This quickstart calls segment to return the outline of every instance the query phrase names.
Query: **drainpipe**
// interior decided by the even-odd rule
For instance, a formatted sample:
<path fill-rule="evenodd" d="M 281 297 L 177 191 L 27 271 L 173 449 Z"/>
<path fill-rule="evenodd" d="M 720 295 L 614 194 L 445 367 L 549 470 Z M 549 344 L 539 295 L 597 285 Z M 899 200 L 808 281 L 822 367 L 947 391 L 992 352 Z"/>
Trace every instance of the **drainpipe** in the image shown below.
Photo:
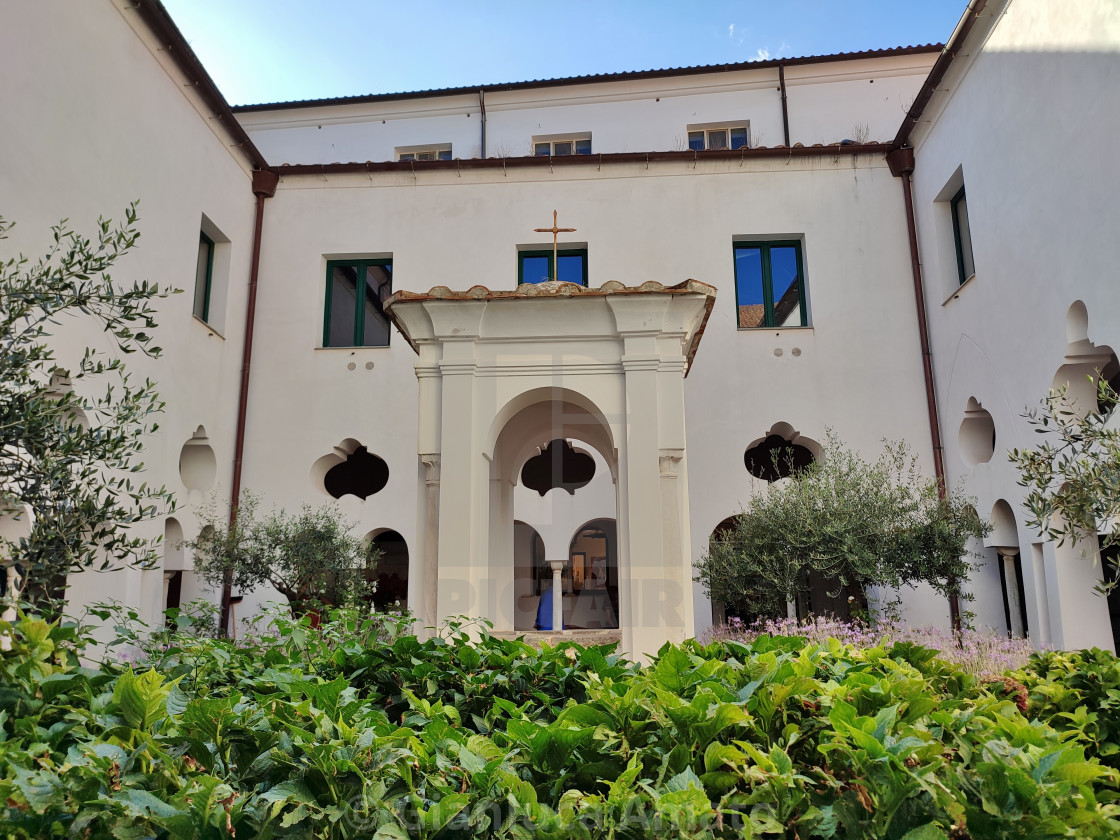
<path fill-rule="evenodd" d="M 942 444 L 933 377 L 932 355 L 929 338 L 925 304 L 924 285 L 918 246 L 912 186 L 912 175 L 915 164 L 914 150 L 910 146 L 890 151 L 885 157 L 893 175 L 901 179 L 905 209 L 920 341 L 927 407 L 935 472 L 938 483 L 939 495 L 944 499 L 947 495 L 947 485 Z M 951 620 L 954 631 L 959 633 L 962 628 L 959 600 L 956 595 L 950 595 L 949 600 Z"/>
<path fill-rule="evenodd" d="M 788 149 L 791 145 L 791 141 L 789 128 L 787 95 L 784 72 L 784 64 L 779 63 L 778 67 L 779 77 L 779 87 L 781 95 L 782 116 L 784 136 L 784 144 Z"/>
<path fill-rule="evenodd" d="M 485 105 L 484 90 L 479 88 L 479 98 L 481 117 L 481 151 L 480 158 L 486 159 L 486 147 L 487 117 Z"/>
<path fill-rule="evenodd" d="M 252 189 L 256 197 L 255 222 L 252 250 L 246 318 L 234 453 L 233 472 L 229 523 L 232 528 L 236 521 L 241 488 L 243 455 L 255 314 L 265 200 L 275 194 L 279 176 L 274 172 L 262 169 L 253 171 Z M 232 579 L 228 573 L 223 583 L 221 599 L 220 626 L 223 632 L 228 632 L 231 609 Z"/>

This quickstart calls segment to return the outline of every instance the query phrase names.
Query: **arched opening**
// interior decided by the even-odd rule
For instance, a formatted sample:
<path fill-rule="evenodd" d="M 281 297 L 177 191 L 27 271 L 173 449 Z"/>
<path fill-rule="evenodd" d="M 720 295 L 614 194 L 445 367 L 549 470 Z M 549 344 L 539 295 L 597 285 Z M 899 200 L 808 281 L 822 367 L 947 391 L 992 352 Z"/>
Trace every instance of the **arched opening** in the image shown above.
<path fill-rule="evenodd" d="M 1024 573 L 1014 512 L 1008 502 L 1000 498 L 993 507 L 990 518 L 993 530 L 985 545 L 994 550 L 999 572 L 1006 631 L 1010 638 L 1027 638 L 1029 630 L 1024 582 Z"/>
<path fill-rule="evenodd" d="M 724 543 L 730 534 L 734 531 L 736 523 L 736 516 L 731 516 L 723 520 L 714 528 L 709 537 L 709 553 L 714 543 Z M 726 605 L 721 602 L 713 600 L 711 604 L 713 625 L 725 624 L 729 616 Z"/>
<path fill-rule="evenodd" d="M 189 440 L 185 442 L 181 449 L 179 464 L 181 481 L 188 490 L 206 491 L 212 487 L 216 479 L 217 465 L 215 454 L 210 444 L 205 428 L 200 424 Z"/>
<path fill-rule="evenodd" d="M 535 528 L 520 520 L 514 520 L 514 570 L 515 606 L 514 629 L 527 631 L 537 629 L 537 620 L 542 596 L 551 591 L 551 573 L 545 559 L 545 549 L 543 540 Z"/>
<path fill-rule="evenodd" d="M 175 517 L 168 517 L 165 521 L 163 544 L 163 610 L 179 609 L 182 603 L 184 568 L 183 528 Z"/>
<path fill-rule="evenodd" d="M 614 519 L 598 519 L 587 523 L 575 532 L 569 546 L 569 582 L 564 585 L 566 602 L 565 618 L 568 625 L 574 629 L 615 629 L 619 628 L 618 611 L 619 588 L 617 544 L 617 527 Z"/>
<path fill-rule="evenodd" d="M 996 442 L 996 430 L 992 416 L 974 397 L 970 397 L 966 405 L 958 436 L 959 449 L 966 464 L 970 467 L 989 462 L 994 455 Z"/>
<path fill-rule="evenodd" d="M 389 469 L 385 461 L 371 452 L 356 439 L 346 438 L 332 452 L 316 460 L 311 469 L 311 481 L 320 491 L 338 500 L 349 494 L 363 500 L 379 492 L 386 486 L 389 479 Z"/>
<path fill-rule="evenodd" d="M 409 553 L 406 541 L 398 531 L 386 529 L 368 534 L 366 539 L 371 541 L 382 553 L 372 574 L 376 575 L 377 587 L 372 599 L 373 606 L 379 611 L 402 611 L 408 608 Z"/>
<path fill-rule="evenodd" d="M 770 434 L 760 442 L 747 449 L 744 456 L 746 468 L 754 477 L 769 483 L 788 477 L 805 468 L 815 460 L 811 451 L 804 446 L 796 444 L 777 434 Z"/>
<path fill-rule="evenodd" d="M 571 494 L 590 483 L 596 473 L 594 459 L 589 455 L 576 449 L 570 440 L 557 439 L 552 441 L 537 455 L 529 459 L 522 468 L 520 478 L 522 484 L 544 496 L 549 490 L 560 488 Z"/>
<path fill-rule="evenodd" d="M 500 581 L 509 577 L 502 558 L 512 558 L 513 586 L 512 630 L 553 630 L 555 603 L 559 601 L 564 629 L 619 628 L 619 588 L 617 542 L 614 523 L 617 515 L 615 454 L 607 421 L 587 398 L 564 389 L 546 388 L 517 398 L 498 414 L 492 467 L 491 536 L 491 578 Z M 561 572 L 558 590 L 554 587 L 554 571 Z"/>

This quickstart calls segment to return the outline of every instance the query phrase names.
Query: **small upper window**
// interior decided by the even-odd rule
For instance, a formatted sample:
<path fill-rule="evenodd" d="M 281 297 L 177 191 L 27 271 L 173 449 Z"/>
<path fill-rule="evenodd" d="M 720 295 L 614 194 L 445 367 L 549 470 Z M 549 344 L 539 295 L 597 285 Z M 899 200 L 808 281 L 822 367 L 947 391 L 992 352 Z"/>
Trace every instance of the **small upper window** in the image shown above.
<path fill-rule="evenodd" d="M 440 144 L 429 147 L 399 147 L 395 150 L 399 161 L 419 161 L 452 160 L 452 144 Z"/>
<path fill-rule="evenodd" d="M 734 244 L 735 276 L 739 328 L 807 326 L 807 315 L 801 243 L 797 240 L 768 242 L 739 242 Z"/>
<path fill-rule="evenodd" d="M 196 268 L 196 281 L 194 293 L 193 314 L 203 321 L 208 321 L 213 281 L 214 251 L 214 242 L 204 233 L 200 232 Z"/>
<path fill-rule="evenodd" d="M 966 196 L 963 185 L 950 202 L 951 206 L 954 236 L 959 278 L 961 285 L 975 274 L 975 268 Z"/>
<path fill-rule="evenodd" d="M 533 150 L 535 156 L 591 155 L 591 134 L 560 137 L 533 137 Z"/>
<path fill-rule="evenodd" d="M 588 286 L 587 249 L 562 249 L 557 252 L 558 272 L 553 270 L 553 250 L 547 250 L 527 250 L 518 252 L 518 283 L 541 283 L 552 279 L 584 286 Z"/>
<path fill-rule="evenodd" d="M 696 151 L 704 150 L 737 149 L 748 147 L 749 143 L 749 124 L 738 126 L 720 126 L 714 127 L 690 126 L 688 132 L 689 149 Z"/>
<path fill-rule="evenodd" d="M 389 346 L 390 324 L 383 307 L 384 302 L 392 293 L 392 261 L 388 259 L 328 261 L 327 265 L 326 311 L 323 343 L 324 347 Z"/>

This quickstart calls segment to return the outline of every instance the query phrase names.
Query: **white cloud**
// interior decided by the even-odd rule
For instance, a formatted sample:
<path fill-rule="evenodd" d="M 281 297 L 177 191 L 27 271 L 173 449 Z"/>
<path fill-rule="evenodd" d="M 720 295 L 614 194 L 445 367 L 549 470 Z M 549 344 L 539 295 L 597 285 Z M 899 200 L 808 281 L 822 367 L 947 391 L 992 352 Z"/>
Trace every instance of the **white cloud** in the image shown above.
<path fill-rule="evenodd" d="M 728 32 L 729 38 L 733 38 L 734 36 L 734 31 L 735 27 L 734 23 L 733 23 L 729 25 Z"/>
<path fill-rule="evenodd" d="M 769 50 L 761 48 L 759 48 L 754 59 L 754 60 L 759 61 L 764 61 L 769 60 L 771 56 Z"/>

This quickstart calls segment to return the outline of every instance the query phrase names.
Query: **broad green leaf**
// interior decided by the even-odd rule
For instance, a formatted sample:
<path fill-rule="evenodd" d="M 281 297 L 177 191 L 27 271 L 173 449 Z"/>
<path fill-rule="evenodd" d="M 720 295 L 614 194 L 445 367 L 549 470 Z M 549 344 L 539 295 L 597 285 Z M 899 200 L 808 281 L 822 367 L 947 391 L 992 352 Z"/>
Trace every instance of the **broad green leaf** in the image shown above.
<path fill-rule="evenodd" d="M 911 830 L 901 837 L 900 840 L 946 840 L 948 836 L 947 832 L 933 823 L 927 823 L 927 824 Z"/>

